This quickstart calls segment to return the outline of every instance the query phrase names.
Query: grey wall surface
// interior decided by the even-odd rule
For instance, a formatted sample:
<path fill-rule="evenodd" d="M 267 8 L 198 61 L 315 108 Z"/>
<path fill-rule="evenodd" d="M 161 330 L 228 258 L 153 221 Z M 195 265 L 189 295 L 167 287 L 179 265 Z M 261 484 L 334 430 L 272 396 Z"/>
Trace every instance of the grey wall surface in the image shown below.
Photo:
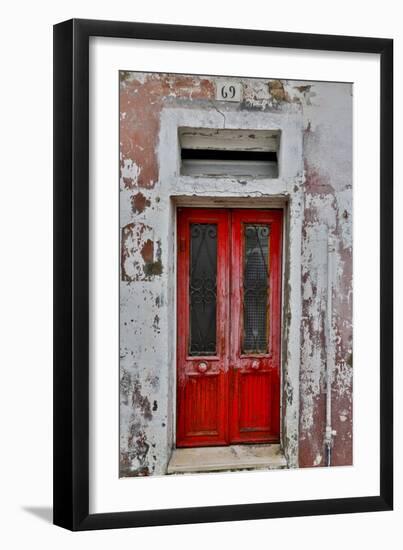
<path fill-rule="evenodd" d="M 332 368 L 332 427 L 336 433 L 333 438 L 332 465 L 352 464 L 352 85 L 344 83 L 305 82 L 256 79 L 241 79 L 243 94 L 240 102 L 230 103 L 215 100 L 219 78 L 193 76 L 120 72 L 120 207 L 121 241 L 120 293 L 120 477 L 164 474 L 175 442 L 176 350 L 176 209 L 178 205 L 280 207 L 285 211 L 285 240 L 283 265 L 282 372 L 282 445 L 290 467 L 310 467 L 325 465 L 326 383 L 327 366 Z M 281 131 L 278 178 L 270 179 L 206 178 L 181 176 L 178 131 L 182 127 L 276 129 Z M 328 273 L 329 246 L 335 255 L 331 277 L 332 316 L 329 324 L 327 314 L 329 280 Z"/>

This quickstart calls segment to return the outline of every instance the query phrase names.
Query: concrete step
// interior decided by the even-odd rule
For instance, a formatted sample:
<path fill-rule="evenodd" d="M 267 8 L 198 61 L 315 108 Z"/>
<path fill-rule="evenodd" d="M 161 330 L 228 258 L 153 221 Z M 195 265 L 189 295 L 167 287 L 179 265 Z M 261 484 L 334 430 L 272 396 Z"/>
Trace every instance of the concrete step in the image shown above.
<path fill-rule="evenodd" d="M 202 447 L 174 449 L 168 467 L 168 474 L 181 473 L 211 472 L 218 471 L 252 469 L 283 469 L 287 468 L 287 463 L 279 444 L 268 444 L 250 445 L 246 444 L 218 447 Z"/>

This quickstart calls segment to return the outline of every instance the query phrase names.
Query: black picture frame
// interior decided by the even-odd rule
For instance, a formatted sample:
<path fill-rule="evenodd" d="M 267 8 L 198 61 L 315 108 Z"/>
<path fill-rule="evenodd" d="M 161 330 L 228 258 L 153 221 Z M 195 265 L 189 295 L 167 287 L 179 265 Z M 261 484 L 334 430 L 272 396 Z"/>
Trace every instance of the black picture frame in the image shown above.
<path fill-rule="evenodd" d="M 391 510 L 393 506 L 393 39 L 320 35 L 252 30 L 73 19 L 54 25 L 54 524 L 72 530 L 85 530 L 256 519 Z M 94 514 L 89 513 L 89 226 L 89 40 L 93 36 L 301 49 L 380 54 L 381 117 L 380 128 L 380 448 L 380 494 L 365 497 L 168 509 Z"/>

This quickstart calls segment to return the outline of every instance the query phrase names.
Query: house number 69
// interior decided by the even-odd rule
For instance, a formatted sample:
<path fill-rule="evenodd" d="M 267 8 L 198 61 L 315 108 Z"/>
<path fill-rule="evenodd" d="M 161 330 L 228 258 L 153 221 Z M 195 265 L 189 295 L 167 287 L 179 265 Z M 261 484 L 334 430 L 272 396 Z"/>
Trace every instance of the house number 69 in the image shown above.
<path fill-rule="evenodd" d="M 241 84 L 236 82 L 224 82 L 220 81 L 222 82 L 217 82 L 216 91 L 216 100 L 237 102 L 241 101 Z"/>
<path fill-rule="evenodd" d="M 221 94 L 224 99 L 233 99 L 235 96 L 236 91 L 234 86 L 232 85 L 228 86 L 228 92 L 227 91 L 227 86 L 225 85 L 223 85 L 221 90 Z"/>

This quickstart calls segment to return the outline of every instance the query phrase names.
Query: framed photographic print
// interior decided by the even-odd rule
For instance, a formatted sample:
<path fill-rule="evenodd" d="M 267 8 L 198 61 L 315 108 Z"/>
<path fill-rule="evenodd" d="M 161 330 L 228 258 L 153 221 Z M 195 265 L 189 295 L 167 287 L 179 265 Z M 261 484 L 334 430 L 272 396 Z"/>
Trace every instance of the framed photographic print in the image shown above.
<path fill-rule="evenodd" d="M 388 510 L 392 509 L 393 466 L 392 289 L 393 169 L 392 162 L 393 42 L 389 39 L 333 36 L 73 19 L 54 26 L 54 523 L 69 529 L 80 530 Z"/>

